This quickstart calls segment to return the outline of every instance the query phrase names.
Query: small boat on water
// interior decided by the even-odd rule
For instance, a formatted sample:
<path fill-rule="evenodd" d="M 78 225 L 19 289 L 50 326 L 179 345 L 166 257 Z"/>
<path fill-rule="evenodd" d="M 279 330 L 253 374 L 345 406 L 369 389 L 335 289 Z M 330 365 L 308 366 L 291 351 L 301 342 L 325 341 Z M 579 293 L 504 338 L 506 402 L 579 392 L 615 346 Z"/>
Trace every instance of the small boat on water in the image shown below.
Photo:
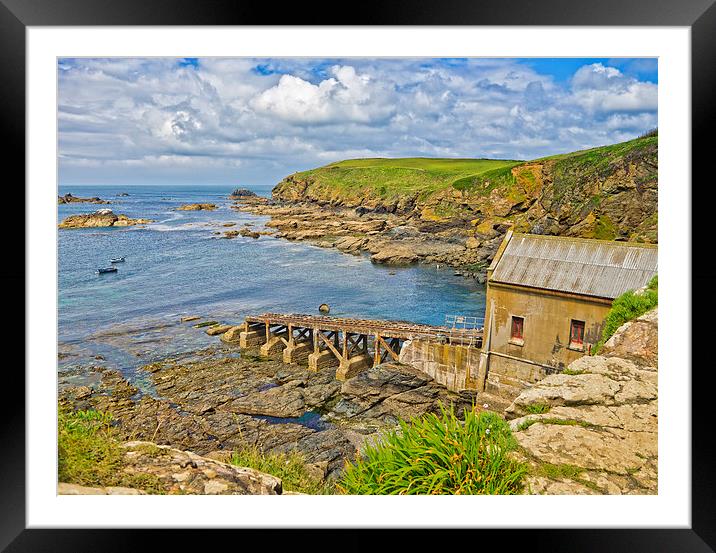
<path fill-rule="evenodd" d="M 117 272 L 118 269 L 115 267 L 107 267 L 103 268 L 98 268 L 96 271 L 97 274 L 110 273 Z"/>
<path fill-rule="evenodd" d="M 125 262 L 125 257 L 123 256 L 121 257 L 119 257 L 110 259 L 110 263 L 116 263 Z"/>

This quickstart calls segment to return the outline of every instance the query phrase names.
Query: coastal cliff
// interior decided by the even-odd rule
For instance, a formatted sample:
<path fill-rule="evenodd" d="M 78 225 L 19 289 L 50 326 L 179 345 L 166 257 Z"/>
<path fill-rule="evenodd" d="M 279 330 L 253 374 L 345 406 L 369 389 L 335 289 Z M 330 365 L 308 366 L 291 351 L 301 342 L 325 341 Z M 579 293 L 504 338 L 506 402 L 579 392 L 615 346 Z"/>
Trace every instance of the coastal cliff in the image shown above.
<path fill-rule="evenodd" d="M 658 135 L 654 134 L 623 143 L 525 162 L 505 160 L 429 159 L 368 159 L 348 160 L 288 176 L 273 188 L 271 205 L 238 205 L 239 210 L 272 216 L 271 226 L 277 228 L 279 237 L 298 240 L 306 240 L 352 252 L 370 252 L 375 263 L 404 264 L 415 262 L 442 263 L 459 268 L 468 273 L 483 274 L 507 229 L 512 227 L 519 232 L 653 243 L 657 242 L 658 162 Z"/>

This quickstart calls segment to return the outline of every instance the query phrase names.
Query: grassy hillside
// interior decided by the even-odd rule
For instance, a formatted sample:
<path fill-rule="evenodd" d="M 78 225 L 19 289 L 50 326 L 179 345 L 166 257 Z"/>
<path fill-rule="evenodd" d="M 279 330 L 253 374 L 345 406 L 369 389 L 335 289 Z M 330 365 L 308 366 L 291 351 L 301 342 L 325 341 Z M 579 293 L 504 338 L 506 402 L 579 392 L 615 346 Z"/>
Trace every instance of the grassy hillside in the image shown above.
<path fill-rule="evenodd" d="M 312 179 L 318 188 L 351 194 L 359 190 L 370 195 L 375 194 L 385 198 L 417 193 L 423 197 L 446 188 L 461 179 L 504 168 L 508 170 L 522 162 L 511 160 L 429 158 L 366 158 L 342 161 L 295 174 L 296 179 Z"/>
<path fill-rule="evenodd" d="M 390 159 L 379 158 L 347 160 L 289 175 L 273 189 L 275 199 L 290 201 L 310 201 L 345 207 L 362 207 L 379 212 L 406 215 L 427 222 L 465 226 L 466 221 L 476 227 L 473 232 L 480 236 L 493 235 L 496 228 L 512 223 L 518 231 L 546 234 L 657 242 L 658 154 L 658 132 L 631 141 L 527 161 L 476 159 L 414 158 Z"/>

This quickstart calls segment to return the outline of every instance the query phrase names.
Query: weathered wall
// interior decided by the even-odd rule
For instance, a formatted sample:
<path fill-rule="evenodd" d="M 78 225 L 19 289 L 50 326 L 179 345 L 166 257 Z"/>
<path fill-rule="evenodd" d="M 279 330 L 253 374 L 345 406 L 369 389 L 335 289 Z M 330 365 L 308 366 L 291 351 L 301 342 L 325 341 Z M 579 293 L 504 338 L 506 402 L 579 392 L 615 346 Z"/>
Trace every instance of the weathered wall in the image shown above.
<path fill-rule="evenodd" d="M 490 357 L 485 385 L 487 391 L 510 396 L 524 387 L 540 380 L 552 371 L 535 363 L 561 370 L 574 360 L 584 355 L 600 339 L 605 318 L 611 306 L 610 300 L 591 299 L 579 296 L 517 287 L 488 282 L 486 305 L 486 330 L 491 336 L 485 338 L 485 350 L 489 344 Z M 572 319 L 585 321 L 584 350 L 572 349 L 569 345 L 570 324 Z M 523 344 L 511 343 L 511 328 L 512 316 L 524 317 Z"/>
<path fill-rule="evenodd" d="M 450 390 L 457 391 L 469 388 L 474 389 L 476 385 L 475 380 L 479 364 L 480 352 L 479 348 L 458 345 L 442 344 L 435 342 L 423 340 L 413 340 L 404 342 L 401 350 L 399 359 L 401 363 L 408 364 L 429 375 L 438 383 L 444 385 Z"/>

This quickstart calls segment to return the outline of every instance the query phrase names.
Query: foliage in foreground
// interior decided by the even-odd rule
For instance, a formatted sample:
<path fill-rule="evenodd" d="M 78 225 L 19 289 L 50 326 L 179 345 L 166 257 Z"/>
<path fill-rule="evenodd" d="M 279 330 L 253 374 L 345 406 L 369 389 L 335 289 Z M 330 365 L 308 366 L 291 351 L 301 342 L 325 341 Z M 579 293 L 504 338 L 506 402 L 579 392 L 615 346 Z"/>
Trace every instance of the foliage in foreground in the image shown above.
<path fill-rule="evenodd" d="M 67 482 L 90 486 L 99 486 L 114 485 L 114 478 L 119 469 L 121 460 L 121 448 L 113 436 L 111 426 L 111 418 L 109 414 L 93 410 L 72 411 L 60 406 L 58 414 L 58 476 L 60 482 Z"/>
<path fill-rule="evenodd" d="M 299 452 L 281 453 L 264 453 L 258 446 L 251 446 L 233 452 L 230 463 L 236 466 L 247 467 L 278 477 L 282 480 L 283 490 L 315 495 L 325 495 L 333 493 L 333 484 L 325 483 L 311 475 L 306 466 L 305 460 Z"/>
<path fill-rule="evenodd" d="M 621 325 L 642 315 L 654 308 L 658 305 L 658 276 L 654 276 L 649 283 L 644 291 L 637 292 L 633 291 L 628 291 L 616 298 L 606 318 L 601 339 L 600 339 L 592 350 L 592 354 L 596 355 L 604 344 L 616 331 Z"/>
<path fill-rule="evenodd" d="M 441 408 L 441 415 L 429 414 L 420 419 L 413 419 L 409 422 L 400 421 L 400 430 L 388 433 L 380 443 L 366 447 L 362 456 L 352 464 L 347 464 L 343 477 L 336 487 L 343 493 L 359 495 L 380 494 L 517 494 L 522 490 L 522 479 L 526 471 L 525 466 L 510 457 L 509 452 L 517 446 L 507 423 L 497 413 L 466 411 L 464 420 L 459 420 L 452 409 L 448 410 Z"/>
<path fill-rule="evenodd" d="M 63 406 L 58 407 L 58 481 L 94 487 L 120 486 L 142 489 L 147 492 L 159 494 L 164 493 L 158 477 L 148 474 L 126 474 L 122 472 L 122 448 L 111 425 L 113 419 L 109 413 L 93 410 L 83 410 L 73 411 Z"/>

